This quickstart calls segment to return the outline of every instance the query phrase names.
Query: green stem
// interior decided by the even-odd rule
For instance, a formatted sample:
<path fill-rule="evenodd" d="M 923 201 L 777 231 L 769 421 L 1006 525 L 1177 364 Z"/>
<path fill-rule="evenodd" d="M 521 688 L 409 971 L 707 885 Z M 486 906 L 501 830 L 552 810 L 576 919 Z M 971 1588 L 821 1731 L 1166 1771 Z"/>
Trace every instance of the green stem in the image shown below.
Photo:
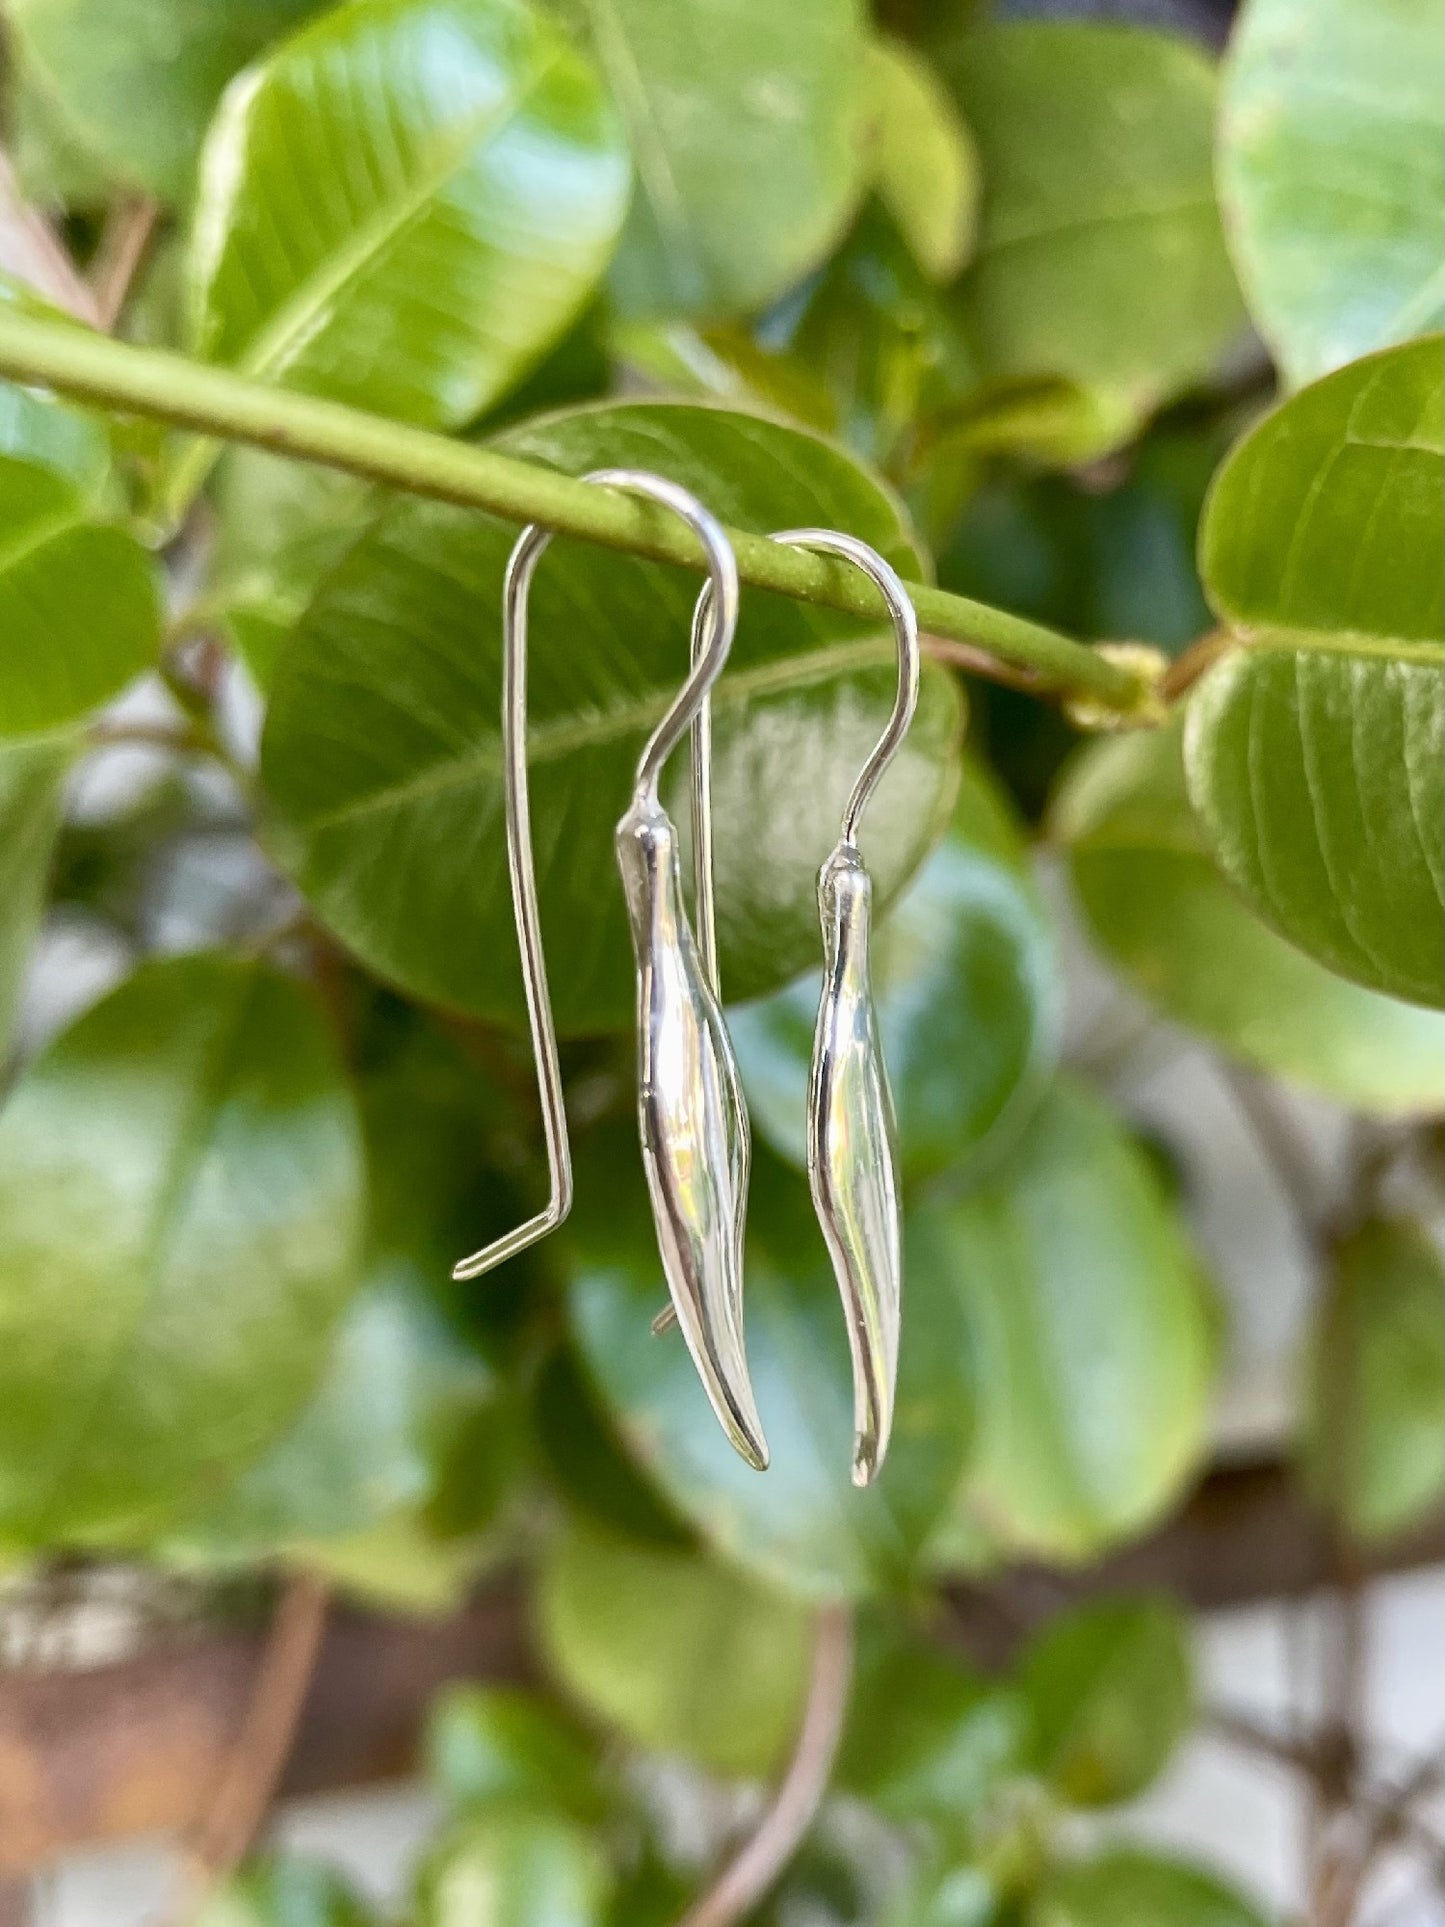
<path fill-rule="evenodd" d="M 0 311 L 0 375 L 104 406 L 351 472 L 404 491 L 487 511 L 516 523 L 533 522 L 601 544 L 701 570 L 704 558 L 694 536 L 663 509 L 488 449 L 371 415 L 338 403 L 274 388 L 172 353 L 129 346 L 69 324 Z M 920 626 L 931 635 L 974 646 L 1006 664 L 1034 672 L 1044 686 L 1125 712 L 1142 708 L 1152 692 L 1144 675 L 1045 627 L 931 586 L 912 584 Z M 877 594 L 859 571 L 842 563 L 776 545 L 760 535 L 729 529 L 743 583 L 863 617 L 879 614 Z"/>

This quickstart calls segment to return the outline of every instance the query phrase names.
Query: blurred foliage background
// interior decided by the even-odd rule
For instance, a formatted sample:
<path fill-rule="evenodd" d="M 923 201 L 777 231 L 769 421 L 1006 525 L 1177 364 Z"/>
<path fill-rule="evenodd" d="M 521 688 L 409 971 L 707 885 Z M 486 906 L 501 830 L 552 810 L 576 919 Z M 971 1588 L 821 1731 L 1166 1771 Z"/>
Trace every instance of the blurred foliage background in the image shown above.
<path fill-rule="evenodd" d="M 542 911 L 576 1139 L 578 1206 L 564 1232 L 480 1286 L 448 1286 L 451 1262 L 531 1211 L 545 1184 L 502 841 L 498 737 L 501 570 L 515 527 L 303 463 L 0 383 L 0 1557 L 7 1615 L 33 1614 L 52 1580 L 133 1565 L 218 1616 L 329 1596 L 441 1615 L 502 1573 L 520 1576 L 536 1650 L 534 1687 L 458 1686 L 434 1708 L 425 1750 L 448 1815 L 406 1902 L 407 1927 L 1262 1927 L 1259 1905 L 1208 1870 L 1142 1850 L 1107 1816 L 1154 1782 L 1198 1716 L 1183 1606 L 1164 1597 L 1089 1599 L 985 1661 L 960 1649 L 956 1588 L 999 1591 L 1018 1564 L 1083 1569 L 1167 1520 L 1209 1468 L 1228 1330 L 1194 1219 L 1194 1173 L 1119 1103 L 1119 1065 L 1182 1034 L 1211 1050 L 1296 1204 L 1314 1281 L 1288 1441 L 1344 1581 L 1439 1507 L 1445 1476 L 1442 1298 L 1441 406 L 1442 20 L 1438 0 L 1259 0 L 1081 7 L 859 0 L 5 0 L 0 312 L 91 330 L 581 474 L 602 463 L 657 467 L 743 529 L 822 523 L 864 535 L 913 577 L 1120 652 L 1152 690 L 1134 713 L 1051 699 L 981 646 L 931 640 L 918 720 L 868 822 L 867 858 L 887 908 L 875 969 L 907 1190 L 905 1334 L 894 1447 L 877 1488 L 850 1487 L 851 1377 L 835 1289 L 801 1169 L 818 943 L 812 879 L 892 694 L 891 639 L 866 622 L 751 590 L 715 710 L 721 968 L 757 1138 L 749 1218 L 747 1343 L 774 1464 L 762 1478 L 731 1456 L 678 1341 L 648 1330 L 663 1293 L 632 1128 L 631 961 L 610 844 L 640 742 L 680 679 L 693 582 L 683 571 L 559 539 L 534 593 L 532 764 Z M 366 1927 L 374 1915 L 338 1875 L 217 1827 L 190 1844 L 205 1927 Z M 1377 1853 L 1350 1774 L 1332 1780 L 1307 1756 L 1321 1815 L 1300 1918 L 1346 1927 Z M 1349 1114 L 1339 1170 L 1312 1169 L 1284 1093 L 1300 1088 Z M 733 1852 L 777 1782 L 753 1890 L 728 1886 Z"/>

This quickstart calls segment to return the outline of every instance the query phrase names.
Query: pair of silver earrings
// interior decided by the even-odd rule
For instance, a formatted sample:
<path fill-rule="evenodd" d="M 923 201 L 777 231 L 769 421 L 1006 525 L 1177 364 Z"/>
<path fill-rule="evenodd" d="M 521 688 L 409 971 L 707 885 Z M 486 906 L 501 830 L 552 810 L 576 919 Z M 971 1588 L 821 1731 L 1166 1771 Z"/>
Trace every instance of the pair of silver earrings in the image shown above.
<path fill-rule="evenodd" d="M 727 660 L 738 620 L 739 582 L 732 548 L 716 519 L 686 490 L 646 471 L 603 470 L 585 480 L 642 495 L 678 513 L 704 546 L 709 572 L 693 613 L 690 674 L 642 751 L 629 808 L 618 825 L 617 848 L 638 967 L 639 1138 L 670 1302 L 656 1329 L 676 1320 L 717 1417 L 732 1444 L 751 1465 L 765 1470 L 768 1453 L 747 1367 L 743 1325 L 743 1243 L 750 1156 L 749 1124 L 718 987 L 712 857 L 710 693 Z M 854 1378 L 854 1484 L 871 1483 L 884 1459 L 892 1422 L 900 1329 L 901 1237 L 894 1118 L 869 981 L 871 885 L 857 842 L 860 818 L 911 724 L 919 688 L 917 615 L 900 579 L 881 555 L 853 537 L 817 528 L 777 532 L 775 542 L 848 560 L 868 574 L 889 606 L 900 672 L 892 715 L 844 807 L 840 839 L 820 871 L 817 888 L 826 966 L 809 1077 L 807 1162 L 812 1196 L 845 1307 Z M 572 1172 L 556 1039 L 539 925 L 526 762 L 527 601 L 532 577 L 552 534 L 536 524 L 522 531 L 509 560 L 504 583 L 502 735 L 508 861 L 551 1183 L 546 1209 L 455 1267 L 456 1279 L 475 1278 L 517 1254 L 563 1223 L 572 1203 Z M 676 829 L 659 798 L 665 760 L 691 730 L 695 931 L 683 901 Z"/>

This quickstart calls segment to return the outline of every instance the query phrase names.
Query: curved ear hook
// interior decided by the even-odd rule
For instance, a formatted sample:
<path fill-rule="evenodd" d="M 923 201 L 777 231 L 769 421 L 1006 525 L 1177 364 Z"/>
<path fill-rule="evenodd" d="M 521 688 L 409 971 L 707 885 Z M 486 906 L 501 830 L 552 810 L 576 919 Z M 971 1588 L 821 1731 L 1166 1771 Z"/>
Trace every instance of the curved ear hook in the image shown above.
<path fill-rule="evenodd" d="M 542 943 L 532 838 L 526 753 L 528 597 L 537 565 L 553 532 L 534 523 L 523 530 L 509 556 L 504 579 L 501 725 L 508 866 L 528 1017 L 535 1058 L 550 1184 L 549 1202 L 542 1212 L 454 1266 L 453 1279 L 468 1280 L 486 1273 L 547 1235 L 567 1218 L 573 1199 L 573 1177 L 555 1028 Z M 686 491 L 658 476 L 623 470 L 604 470 L 582 477 L 585 481 L 642 492 L 682 515 L 696 531 L 708 554 L 709 575 L 702 594 L 709 598 L 707 619 L 694 619 L 694 670 L 644 752 L 644 765 L 667 729 L 657 768 L 692 720 L 697 905 L 705 952 L 715 978 L 715 937 L 711 867 L 710 733 L 706 697 L 725 660 L 736 623 L 738 588 L 735 558 L 719 524 Z M 710 617 L 713 605 L 723 612 L 718 620 Z"/>

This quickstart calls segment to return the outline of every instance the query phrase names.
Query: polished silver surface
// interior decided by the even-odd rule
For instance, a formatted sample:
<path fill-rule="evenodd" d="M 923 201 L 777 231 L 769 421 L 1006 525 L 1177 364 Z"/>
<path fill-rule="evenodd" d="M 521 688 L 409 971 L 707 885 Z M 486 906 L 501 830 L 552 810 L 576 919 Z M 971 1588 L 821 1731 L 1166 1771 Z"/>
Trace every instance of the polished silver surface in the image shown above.
<path fill-rule="evenodd" d="M 735 1061 L 718 1002 L 683 908 L 675 828 L 655 796 L 641 794 L 618 825 L 617 850 L 632 927 L 638 970 L 639 1124 L 645 1171 L 669 1290 L 679 1326 L 715 1412 L 729 1440 L 750 1465 L 764 1470 L 769 1458 L 748 1375 L 743 1332 L 742 1267 L 749 1152 L 748 1126 Z"/>
<path fill-rule="evenodd" d="M 902 1242 L 895 1124 L 870 981 L 871 885 L 856 842 L 860 819 L 890 761 L 902 744 L 917 705 L 920 651 L 916 613 L 899 576 L 875 550 L 855 538 L 827 530 L 799 529 L 773 535 L 779 543 L 839 556 L 864 570 L 880 590 L 892 618 L 897 646 L 898 685 L 891 717 L 844 806 L 840 841 L 819 872 L 818 897 L 826 967 L 811 1064 L 807 1159 L 814 1206 L 828 1247 L 848 1323 L 854 1380 L 853 1483 L 865 1486 L 876 1477 L 885 1456 L 893 1422 L 901 1321 Z"/>
<path fill-rule="evenodd" d="M 541 1212 L 454 1266 L 453 1277 L 463 1281 L 484 1274 L 529 1247 L 562 1223 L 572 1206 L 573 1177 L 555 1030 L 541 935 L 531 827 L 526 743 L 527 701 L 528 594 L 537 565 L 553 535 L 536 523 L 523 530 L 511 552 L 504 579 L 501 726 L 506 837 L 513 912 L 519 943 L 525 997 L 536 1065 L 550 1187 L 548 1203 Z M 699 536 L 708 557 L 708 614 L 694 620 L 692 672 L 643 753 L 654 789 L 662 761 L 691 721 L 693 728 L 694 812 L 701 829 L 695 840 L 697 913 L 707 932 L 708 956 L 714 955 L 712 897 L 707 692 L 725 660 L 737 620 L 738 586 L 735 558 L 718 522 L 687 491 L 647 471 L 618 470 L 595 471 L 583 480 L 644 495 L 682 516 Z"/>

